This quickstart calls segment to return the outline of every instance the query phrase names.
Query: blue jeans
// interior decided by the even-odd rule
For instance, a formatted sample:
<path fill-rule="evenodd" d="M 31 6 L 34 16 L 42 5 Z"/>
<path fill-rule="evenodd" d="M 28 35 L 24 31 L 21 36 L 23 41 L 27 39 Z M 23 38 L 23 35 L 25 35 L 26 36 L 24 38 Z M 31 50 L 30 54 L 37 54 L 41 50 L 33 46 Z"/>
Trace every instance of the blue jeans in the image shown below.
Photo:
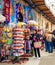
<path fill-rule="evenodd" d="M 53 52 L 53 43 L 52 42 L 48 42 L 49 47 L 48 51 L 49 53 Z"/>
<path fill-rule="evenodd" d="M 47 53 L 49 50 L 49 46 L 48 41 L 45 41 L 45 47 Z"/>

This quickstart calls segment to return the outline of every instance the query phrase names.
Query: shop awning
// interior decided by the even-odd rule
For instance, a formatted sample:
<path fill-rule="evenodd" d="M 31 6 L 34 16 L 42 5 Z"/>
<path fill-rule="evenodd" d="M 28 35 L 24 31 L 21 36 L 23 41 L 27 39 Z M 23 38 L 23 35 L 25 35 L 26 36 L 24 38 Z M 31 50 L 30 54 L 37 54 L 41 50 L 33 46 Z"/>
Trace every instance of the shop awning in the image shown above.
<path fill-rule="evenodd" d="M 25 1 L 33 8 L 37 11 L 43 14 L 44 17 L 45 15 L 45 19 L 46 18 L 51 21 L 51 22 L 55 24 L 55 17 L 54 16 L 47 7 L 45 3 L 45 0 L 23 0 Z"/>

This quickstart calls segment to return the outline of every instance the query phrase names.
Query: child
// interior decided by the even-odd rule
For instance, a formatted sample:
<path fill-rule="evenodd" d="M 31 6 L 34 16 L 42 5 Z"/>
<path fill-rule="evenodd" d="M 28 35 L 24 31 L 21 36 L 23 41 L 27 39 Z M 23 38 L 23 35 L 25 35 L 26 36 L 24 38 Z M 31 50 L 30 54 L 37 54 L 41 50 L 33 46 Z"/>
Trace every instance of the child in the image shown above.
<path fill-rule="evenodd" d="M 30 53 L 31 49 L 31 46 L 29 36 L 27 36 L 27 39 L 25 41 L 26 53 Z"/>

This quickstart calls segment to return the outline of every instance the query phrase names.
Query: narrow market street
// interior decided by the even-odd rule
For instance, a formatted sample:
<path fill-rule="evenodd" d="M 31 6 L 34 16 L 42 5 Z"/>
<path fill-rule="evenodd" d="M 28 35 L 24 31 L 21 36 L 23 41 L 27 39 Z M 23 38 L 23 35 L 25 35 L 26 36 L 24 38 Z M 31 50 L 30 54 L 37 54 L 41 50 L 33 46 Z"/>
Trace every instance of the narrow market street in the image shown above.
<path fill-rule="evenodd" d="M 55 65 L 55 0 L 0 0 L 0 65 Z"/>

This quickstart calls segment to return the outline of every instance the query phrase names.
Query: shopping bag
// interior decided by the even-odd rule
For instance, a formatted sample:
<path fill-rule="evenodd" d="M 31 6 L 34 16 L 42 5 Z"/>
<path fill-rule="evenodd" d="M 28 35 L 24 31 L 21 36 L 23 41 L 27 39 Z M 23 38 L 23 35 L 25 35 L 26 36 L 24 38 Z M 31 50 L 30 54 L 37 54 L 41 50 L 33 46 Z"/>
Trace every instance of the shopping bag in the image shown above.
<path fill-rule="evenodd" d="M 34 44 L 34 48 L 41 48 L 41 42 L 39 41 L 40 42 L 35 42 Z"/>

